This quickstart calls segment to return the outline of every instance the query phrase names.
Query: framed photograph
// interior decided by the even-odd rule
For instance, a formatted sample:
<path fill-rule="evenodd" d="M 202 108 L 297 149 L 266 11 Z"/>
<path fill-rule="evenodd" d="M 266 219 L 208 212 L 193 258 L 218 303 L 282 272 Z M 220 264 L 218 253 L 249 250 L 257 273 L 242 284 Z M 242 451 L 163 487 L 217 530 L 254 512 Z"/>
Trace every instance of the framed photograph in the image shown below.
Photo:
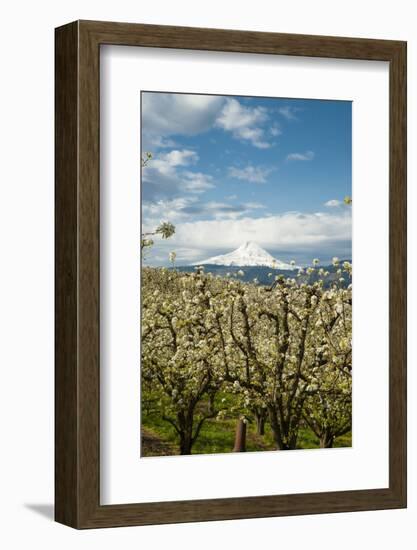
<path fill-rule="evenodd" d="M 85 21 L 76 21 L 56 30 L 56 520 L 77 529 L 398 508 L 406 507 L 406 42 Z"/>

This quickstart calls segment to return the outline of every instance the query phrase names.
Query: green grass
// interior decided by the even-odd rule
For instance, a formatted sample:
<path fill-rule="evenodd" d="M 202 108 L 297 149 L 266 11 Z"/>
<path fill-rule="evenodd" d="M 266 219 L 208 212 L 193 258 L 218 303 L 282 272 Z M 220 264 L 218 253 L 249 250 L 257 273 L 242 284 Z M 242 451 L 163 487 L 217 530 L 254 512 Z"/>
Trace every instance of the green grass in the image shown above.
<path fill-rule="evenodd" d="M 192 454 L 228 453 L 233 449 L 237 417 L 220 421 L 212 420 L 207 420 L 203 426 L 198 439 L 193 447 Z M 178 454 L 178 441 L 176 432 L 170 424 L 162 419 L 158 413 L 152 412 L 143 413 L 142 422 L 143 427 L 166 443 L 170 445 L 174 454 Z M 254 423 L 248 423 L 247 430 L 246 447 L 247 451 L 254 451 L 277 450 L 269 424 L 265 425 L 265 435 L 261 436 L 257 435 Z M 297 448 L 304 449 L 310 449 L 319 448 L 319 440 L 309 428 L 301 427 L 299 434 Z M 334 447 L 351 447 L 351 432 L 336 439 Z"/>

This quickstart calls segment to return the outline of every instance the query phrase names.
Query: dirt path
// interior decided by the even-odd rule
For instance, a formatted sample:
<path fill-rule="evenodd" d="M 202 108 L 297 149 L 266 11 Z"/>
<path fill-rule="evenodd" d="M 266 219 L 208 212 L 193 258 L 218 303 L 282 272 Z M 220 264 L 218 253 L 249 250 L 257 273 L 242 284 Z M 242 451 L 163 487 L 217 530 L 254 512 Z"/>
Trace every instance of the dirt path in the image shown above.
<path fill-rule="evenodd" d="M 147 428 L 142 427 L 141 442 L 142 456 L 162 456 L 173 455 L 178 454 L 170 443 L 165 442 L 157 435 L 153 432 Z"/>

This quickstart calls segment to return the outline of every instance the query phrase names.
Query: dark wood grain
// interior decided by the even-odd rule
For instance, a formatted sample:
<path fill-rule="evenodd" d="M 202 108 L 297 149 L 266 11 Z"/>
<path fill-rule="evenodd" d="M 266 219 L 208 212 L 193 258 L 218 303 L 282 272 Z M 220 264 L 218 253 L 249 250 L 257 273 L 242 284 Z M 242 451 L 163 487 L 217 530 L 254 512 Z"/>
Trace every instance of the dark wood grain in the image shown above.
<path fill-rule="evenodd" d="M 79 445 L 77 424 L 78 398 L 78 370 L 77 357 L 78 353 L 77 324 L 77 266 L 78 218 L 77 213 L 78 163 L 78 126 L 77 121 L 78 99 L 78 46 L 78 23 L 73 23 L 65 28 L 65 32 L 56 32 L 55 73 L 56 82 L 55 93 L 55 289 L 55 516 L 56 520 L 69 525 L 78 525 L 78 482 L 79 474 L 77 458 L 77 449 Z"/>
<path fill-rule="evenodd" d="M 406 507 L 406 43 L 397 41 L 344 38 L 101 22 L 78 21 L 56 29 L 56 520 L 76 528 L 87 528 L 199 521 L 398 508 Z M 119 505 L 100 505 L 99 404 L 100 372 L 99 341 L 99 306 L 100 292 L 99 269 L 99 167 L 99 52 L 101 44 L 108 44 L 314 57 L 389 61 L 390 65 L 390 314 L 389 342 L 390 346 L 389 405 L 389 487 L 385 489 L 304 494 Z"/>
<path fill-rule="evenodd" d="M 407 441 L 406 419 L 407 409 L 406 375 L 407 357 L 407 184 L 407 100 L 406 77 L 407 66 L 406 43 L 396 49 L 390 62 L 390 127 L 389 134 L 390 144 L 389 149 L 390 153 L 389 224 L 389 366 L 390 385 L 389 418 L 390 448 L 389 455 L 390 487 L 406 503 L 407 479 L 406 475 Z"/>

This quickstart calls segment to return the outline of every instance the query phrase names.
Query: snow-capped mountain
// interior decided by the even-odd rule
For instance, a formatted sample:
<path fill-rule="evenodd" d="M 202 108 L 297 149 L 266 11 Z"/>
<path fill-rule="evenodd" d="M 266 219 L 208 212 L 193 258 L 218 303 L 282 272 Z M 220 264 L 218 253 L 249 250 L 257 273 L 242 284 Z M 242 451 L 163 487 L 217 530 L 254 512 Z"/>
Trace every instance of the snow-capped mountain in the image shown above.
<path fill-rule="evenodd" d="M 247 241 L 238 248 L 230 253 L 209 258 L 194 265 L 202 265 L 207 264 L 229 266 L 266 266 L 277 269 L 286 270 L 292 270 L 297 268 L 297 266 L 293 266 L 276 259 L 270 254 L 258 245 L 251 241 Z"/>

